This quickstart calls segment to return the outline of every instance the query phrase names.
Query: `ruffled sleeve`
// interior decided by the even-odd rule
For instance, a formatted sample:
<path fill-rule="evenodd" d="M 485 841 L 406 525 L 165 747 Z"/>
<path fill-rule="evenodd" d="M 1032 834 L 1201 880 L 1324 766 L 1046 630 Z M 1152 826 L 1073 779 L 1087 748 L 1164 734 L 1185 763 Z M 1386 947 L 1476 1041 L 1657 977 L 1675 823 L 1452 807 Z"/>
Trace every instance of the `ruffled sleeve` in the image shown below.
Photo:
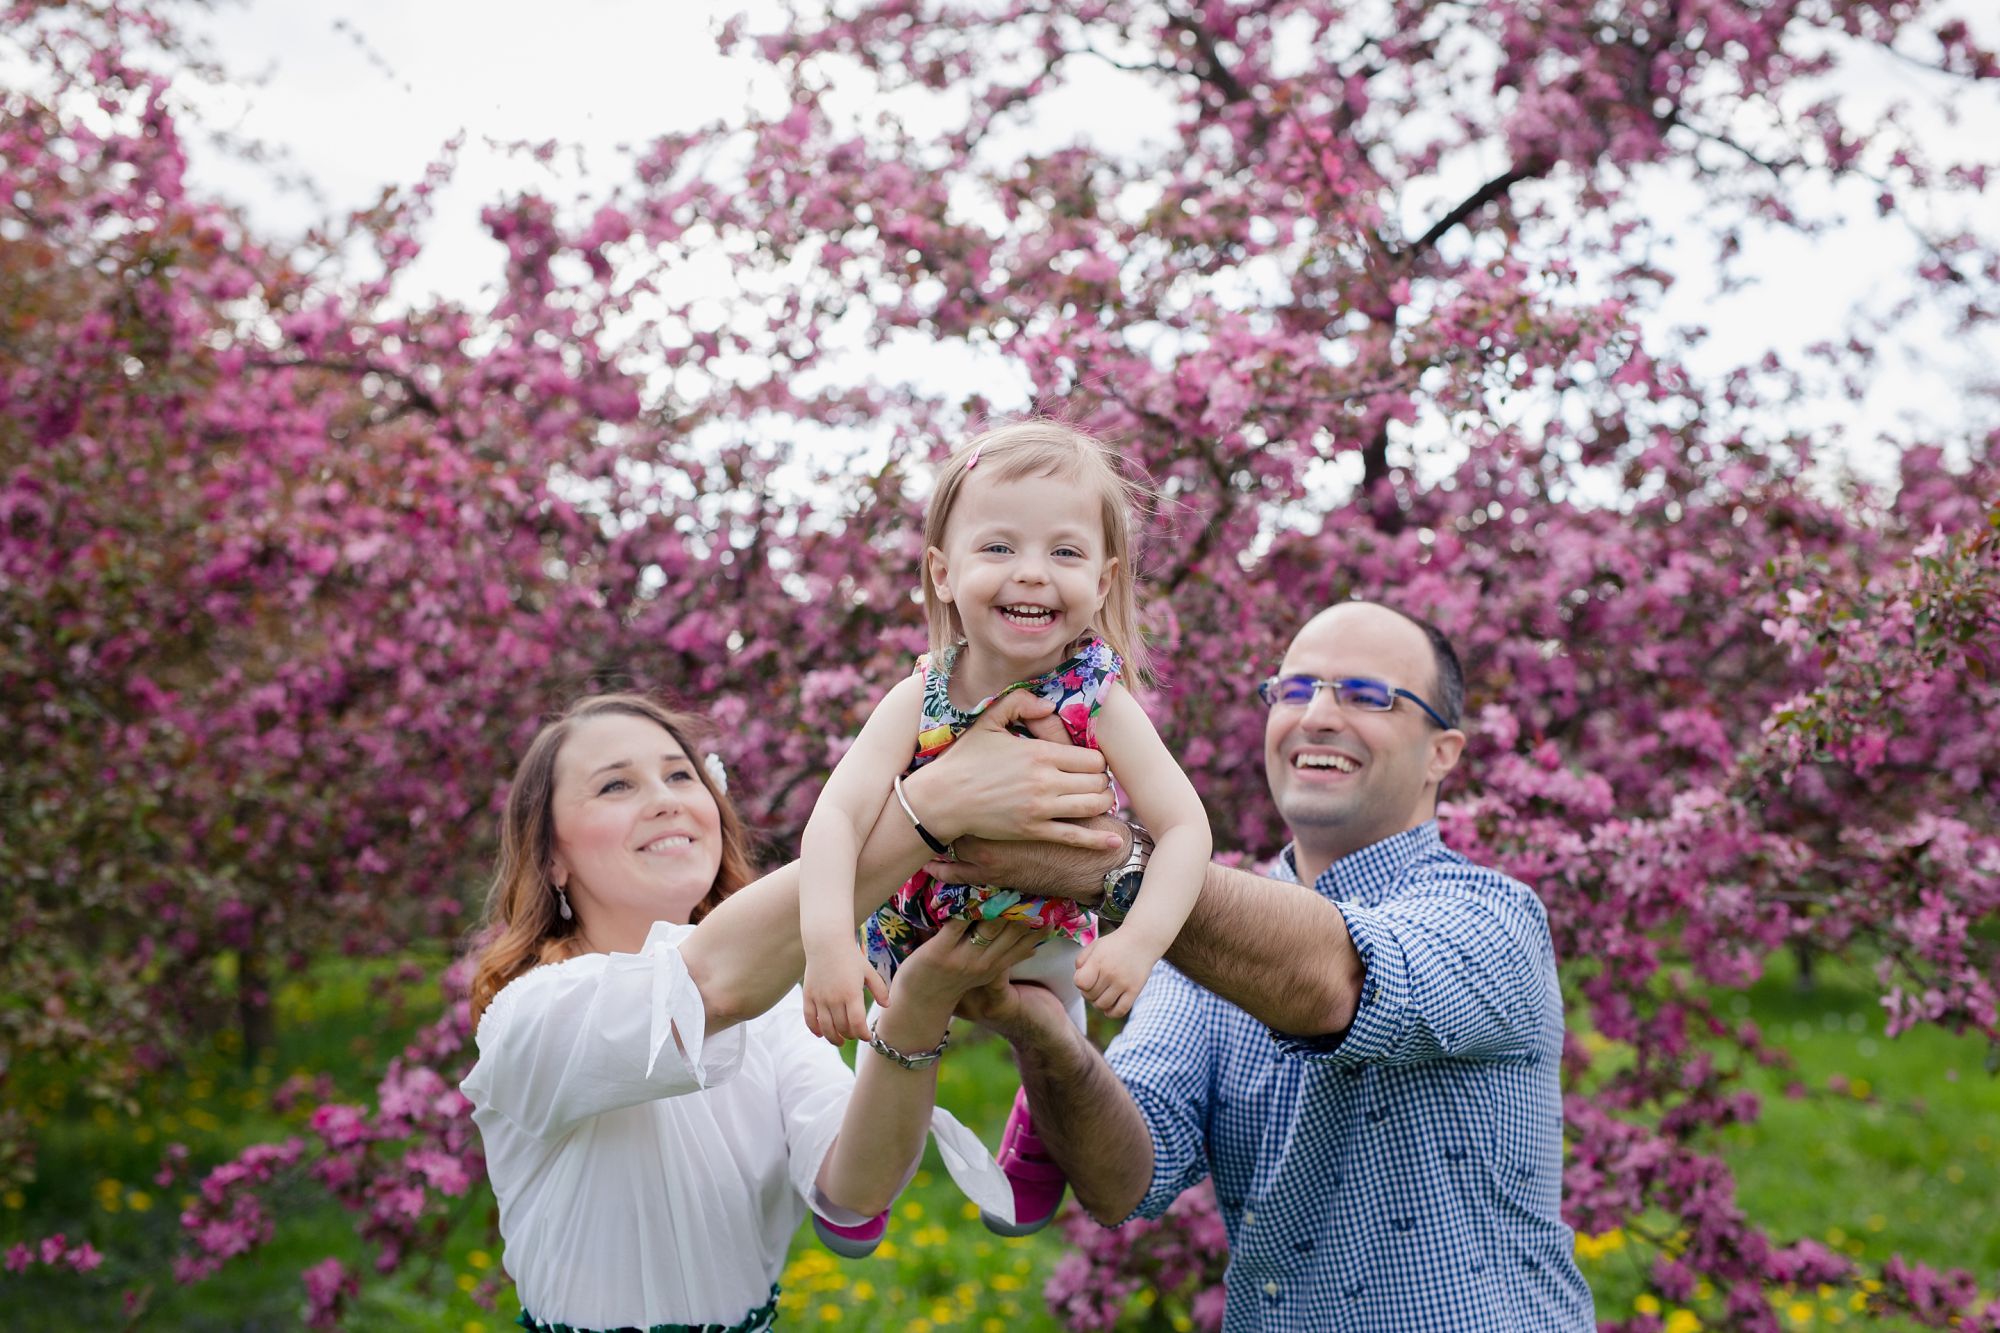
<path fill-rule="evenodd" d="M 727 1080 L 735 1074 L 743 1059 L 744 1037 L 740 1026 L 705 1039 L 705 1007 L 677 947 L 692 927 L 659 922 L 637 954 L 591 955 L 534 969 L 504 987 L 485 1012 L 476 1034 L 479 1058 L 460 1088 L 476 1107 L 491 1108 L 536 1138 L 555 1138 L 589 1117 L 643 1102 L 686 1094 Z"/>

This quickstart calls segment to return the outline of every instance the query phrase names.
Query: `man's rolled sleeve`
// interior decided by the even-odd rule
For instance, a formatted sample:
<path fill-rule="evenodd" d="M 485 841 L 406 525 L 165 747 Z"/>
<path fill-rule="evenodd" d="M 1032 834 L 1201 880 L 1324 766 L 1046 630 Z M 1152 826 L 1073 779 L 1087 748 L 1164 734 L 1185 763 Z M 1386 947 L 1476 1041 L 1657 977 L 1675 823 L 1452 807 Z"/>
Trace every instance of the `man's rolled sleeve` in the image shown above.
<path fill-rule="evenodd" d="M 1177 1196 L 1209 1174 L 1204 1147 L 1214 1053 L 1206 1031 L 1194 985 L 1168 964 L 1160 963 L 1155 968 L 1127 1024 L 1106 1050 L 1106 1061 L 1130 1093 L 1146 1125 L 1153 1151 L 1153 1175 L 1148 1189 L 1132 1215 L 1157 1218 Z"/>
<path fill-rule="evenodd" d="M 1396 932 L 1381 912 L 1344 903 L 1336 904 L 1345 919 L 1348 933 L 1362 964 L 1362 983 L 1353 1021 L 1345 1032 L 1327 1035 L 1299 1036 L 1271 1032 L 1281 1053 L 1341 1068 L 1382 1060 L 1399 1049 L 1409 1009 L 1409 961 Z"/>
<path fill-rule="evenodd" d="M 1369 1063 L 1404 1063 L 1439 1058 L 1526 1059 L 1538 1044 L 1536 1000 L 1554 971 L 1543 917 L 1525 892 L 1468 891 L 1470 886 L 1449 880 L 1428 893 L 1408 895 L 1389 908 L 1368 908 L 1338 903 L 1363 966 L 1363 982 L 1353 1023 L 1345 1034 L 1302 1039 L 1274 1033 L 1280 1053 L 1341 1067 Z"/>

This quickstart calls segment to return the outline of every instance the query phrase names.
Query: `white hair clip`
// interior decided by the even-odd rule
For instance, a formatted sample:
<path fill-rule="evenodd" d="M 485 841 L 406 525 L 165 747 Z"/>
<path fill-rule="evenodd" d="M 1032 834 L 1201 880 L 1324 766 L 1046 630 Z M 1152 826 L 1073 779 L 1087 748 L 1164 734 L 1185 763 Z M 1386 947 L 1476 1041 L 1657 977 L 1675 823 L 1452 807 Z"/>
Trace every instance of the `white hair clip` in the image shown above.
<path fill-rule="evenodd" d="M 728 777 L 726 768 L 720 755 L 710 751 L 703 756 L 703 766 L 718 791 L 727 794 L 728 788 Z"/>

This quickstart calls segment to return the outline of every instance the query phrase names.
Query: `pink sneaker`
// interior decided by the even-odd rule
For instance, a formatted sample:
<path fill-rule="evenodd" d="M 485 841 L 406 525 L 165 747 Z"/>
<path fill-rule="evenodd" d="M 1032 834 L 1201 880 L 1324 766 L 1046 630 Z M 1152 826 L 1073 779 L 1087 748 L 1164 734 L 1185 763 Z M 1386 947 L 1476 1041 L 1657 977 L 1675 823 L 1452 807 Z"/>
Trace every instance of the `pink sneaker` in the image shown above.
<path fill-rule="evenodd" d="M 1017 1092 L 996 1160 L 1013 1187 L 1016 1220 L 1010 1224 L 982 1210 L 981 1217 L 988 1229 L 1004 1237 L 1024 1236 L 1040 1230 L 1053 1219 L 1062 1202 L 1067 1181 L 1061 1169 L 1047 1155 L 1039 1138 L 1034 1134 L 1025 1089 Z"/>
<path fill-rule="evenodd" d="M 830 1222 L 815 1212 L 811 1214 L 815 1232 L 822 1243 L 835 1253 L 849 1259 L 866 1258 L 874 1252 L 885 1236 L 889 1212 L 886 1210 L 858 1226 L 842 1226 Z"/>

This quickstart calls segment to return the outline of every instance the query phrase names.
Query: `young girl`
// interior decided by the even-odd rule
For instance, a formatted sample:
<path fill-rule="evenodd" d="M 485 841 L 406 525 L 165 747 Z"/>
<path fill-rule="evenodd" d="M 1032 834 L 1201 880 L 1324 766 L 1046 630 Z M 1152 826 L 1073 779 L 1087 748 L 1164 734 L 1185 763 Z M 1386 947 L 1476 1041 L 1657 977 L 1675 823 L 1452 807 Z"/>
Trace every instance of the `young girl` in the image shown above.
<path fill-rule="evenodd" d="M 1136 490 L 1096 438 L 1057 423 L 1037 419 L 987 432 L 956 452 L 939 477 L 926 521 L 923 584 L 931 651 L 880 703 L 829 779 L 805 831 L 801 862 L 812 869 L 801 890 L 805 1015 L 812 1032 L 835 1042 L 866 1036 L 863 987 L 882 1001 L 885 978 L 947 919 L 970 916 L 977 945 L 984 920 L 1015 920 L 1050 929 L 1068 945 L 1048 944 L 1012 975 L 1042 981 L 1064 995 L 1081 1027 L 1081 996 L 1110 1016 L 1123 1017 L 1193 907 L 1212 847 L 1200 799 L 1119 677 L 1127 666 L 1143 671 L 1144 648 L 1137 630 L 1129 529 Z M 900 788 L 901 778 L 940 753 L 996 699 L 1017 688 L 1052 700 L 1072 742 L 1101 749 L 1137 817 L 1157 838 L 1138 900 L 1120 929 L 1099 936 L 1089 914 L 1066 900 L 1029 897 L 1007 889 L 944 885 L 919 872 L 867 923 L 865 961 L 853 930 L 854 870 L 861 837 L 892 799 L 924 830 Z M 1061 1174 L 1037 1154 L 1023 1099 L 1017 1099 L 1000 1158 L 1016 1190 L 1015 1218 L 986 1217 L 990 1228 L 1023 1235 L 1045 1224 L 1062 1197 Z"/>

